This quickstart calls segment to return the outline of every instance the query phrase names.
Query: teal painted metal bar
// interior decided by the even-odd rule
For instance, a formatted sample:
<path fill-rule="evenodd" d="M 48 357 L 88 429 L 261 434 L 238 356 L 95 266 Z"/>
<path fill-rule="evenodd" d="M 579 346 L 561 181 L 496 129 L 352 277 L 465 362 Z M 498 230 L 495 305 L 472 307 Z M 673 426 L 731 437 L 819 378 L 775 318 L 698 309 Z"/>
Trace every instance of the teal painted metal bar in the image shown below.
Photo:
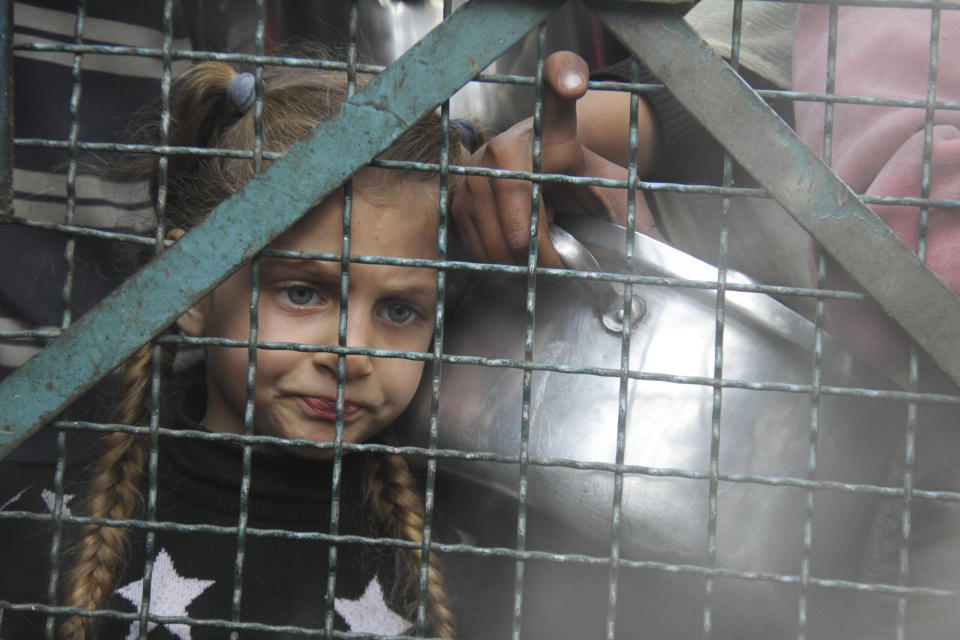
<path fill-rule="evenodd" d="M 536 0 L 522 3 L 505 0 L 475 0 L 457 11 L 346 103 L 338 119 L 321 124 L 282 159 L 211 213 L 208 219 L 130 279 L 43 350 L 0 383 L 0 458 L 124 360 L 131 352 L 159 332 L 299 218 L 306 209 L 323 198 L 399 136 L 411 124 L 456 91 L 551 13 L 561 2 L 557 0 Z"/>
<path fill-rule="evenodd" d="M 824 247 L 907 332 L 954 381 L 960 382 L 960 300 L 919 259 L 799 138 L 675 11 L 651 6 L 640 12 L 618 4 L 597 2 L 597 14 L 614 35 L 655 74 L 730 153 Z"/>

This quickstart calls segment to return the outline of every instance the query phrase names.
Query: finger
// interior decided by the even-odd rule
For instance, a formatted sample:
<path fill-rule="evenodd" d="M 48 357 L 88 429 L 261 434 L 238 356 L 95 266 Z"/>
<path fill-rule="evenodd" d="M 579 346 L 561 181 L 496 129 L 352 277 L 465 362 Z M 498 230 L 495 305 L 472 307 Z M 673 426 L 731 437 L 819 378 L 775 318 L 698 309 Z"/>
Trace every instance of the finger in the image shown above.
<path fill-rule="evenodd" d="M 563 51 L 552 54 L 544 63 L 544 83 L 543 122 L 544 142 L 563 142 L 576 138 L 577 132 L 576 101 L 586 93 L 589 74 L 587 63 L 573 52 Z"/>
<path fill-rule="evenodd" d="M 488 178 L 482 181 L 482 189 L 476 192 L 476 199 L 477 213 L 473 218 L 479 241 L 482 245 L 484 258 L 488 262 L 503 264 L 513 264 L 512 254 L 506 242 L 505 232 L 501 225 L 501 218 L 503 214 L 498 205 L 498 195 L 503 187 L 499 185 L 500 179 Z"/>
<path fill-rule="evenodd" d="M 504 237 L 511 251 L 513 263 L 525 264 L 528 259 L 530 236 L 530 221 L 531 189 L 528 183 L 518 182 L 509 195 L 506 191 L 500 190 L 501 199 L 497 209 L 503 214 L 502 222 L 504 230 Z M 548 267 L 561 268 L 562 264 L 549 238 L 548 227 L 553 218 L 553 212 L 544 206 L 542 197 L 538 202 L 539 207 L 537 232 L 538 250 L 538 264 Z"/>
<path fill-rule="evenodd" d="M 506 181 L 483 176 L 468 176 L 454 194 L 453 212 L 456 223 L 462 230 L 465 248 L 475 260 L 512 264 L 512 254 L 506 243 L 504 230 L 501 226 L 500 218 L 503 214 L 499 209 L 499 194 Z M 471 160 L 471 164 L 478 166 L 490 166 L 507 169 L 511 168 L 509 161 L 500 159 L 500 157 L 510 158 L 510 154 L 499 155 L 499 143 L 492 141 L 480 148 Z"/>
<path fill-rule="evenodd" d="M 538 264 L 545 267 L 562 268 L 562 264 L 550 240 L 548 230 L 553 217 L 552 212 L 546 209 L 541 199 L 537 221 L 537 232 Z M 517 226 L 512 234 L 507 236 L 512 247 L 512 262 L 518 264 L 526 264 L 529 256 L 530 230 L 530 217 L 529 213 L 530 203 L 529 187 L 525 196 L 522 201 L 524 208 L 522 217 L 525 224 L 521 227 Z M 520 215 L 510 216 L 510 220 L 515 221 L 521 219 Z"/>
<path fill-rule="evenodd" d="M 512 257 L 511 262 L 525 263 L 530 236 L 531 186 L 529 182 L 514 180 L 500 180 L 496 193 L 496 208 L 505 245 Z"/>
<path fill-rule="evenodd" d="M 541 212 L 538 221 L 538 265 L 550 268 L 563 268 L 563 265 L 549 237 L 549 226 L 553 220 L 553 211 L 548 207 L 544 208 L 541 204 Z"/>
<path fill-rule="evenodd" d="M 506 244 L 505 233 L 501 226 L 499 217 L 501 213 L 498 209 L 495 184 L 493 179 L 476 177 L 470 189 L 459 190 L 457 203 L 469 201 L 456 209 L 461 213 L 457 218 L 458 227 L 463 229 L 465 248 L 474 259 L 479 261 L 504 264 L 513 264 L 512 252 Z"/>
<path fill-rule="evenodd" d="M 581 175 L 583 163 L 583 149 L 577 137 L 577 101 L 586 94 L 589 75 L 588 64 L 573 52 L 558 52 L 553 54 L 544 63 L 544 96 L 542 116 L 542 157 L 541 170 L 546 173 L 563 173 Z M 548 230 L 552 212 L 543 206 L 542 194 L 538 224 L 538 261 L 541 266 L 560 268 L 562 264 L 550 240 Z M 529 224 L 522 240 L 525 249 L 529 241 Z M 529 199 L 526 204 L 529 211 Z"/>
<path fill-rule="evenodd" d="M 474 205 L 474 200 L 466 181 L 454 191 L 451 206 L 451 213 L 464 248 L 469 256 L 474 260 L 481 262 L 488 262 L 478 231 L 474 223 L 475 210 Z"/>
<path fill-rule="evenodd" d="M 543 168 L 544 172 L 577 172 L 582 162 L 581 148 L 577 136 L 577 101 L 586 93 L 589 74 L 588 66 L 582 58 L 570 52 L 558 52 L 550 56 L 546 61 L 544 67 L 545 82 L 542 120 Z"/>

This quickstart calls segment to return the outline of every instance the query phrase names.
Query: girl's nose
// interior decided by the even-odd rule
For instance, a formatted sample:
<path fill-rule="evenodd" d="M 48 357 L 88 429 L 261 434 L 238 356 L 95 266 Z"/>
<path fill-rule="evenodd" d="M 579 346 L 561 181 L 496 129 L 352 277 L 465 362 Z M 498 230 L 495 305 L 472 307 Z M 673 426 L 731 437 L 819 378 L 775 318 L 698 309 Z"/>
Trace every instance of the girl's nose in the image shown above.
<path fill-rule="evenodd" d="M 347 380 L 359 378 L 369 375 L 372 371 L 373 357 L 363 354 L 346 355 L 345 370 L 345 375 Z M 349 346 L 361 346 L 359 345 L 348 345 Z"/>
<path fill-rule="evenodd" d="M 351 307 L 348 313 L 347 346 L 352 347 L 373 347 L 373 327 L 360 311 Z M 372 372 L 373 358 L 365 354 L 351 354 L 346 356 L 345 367 L 345 373 L 346 381 L 368 375 Z M 326 352 L 316 352 L 315 357 L 315 363 L 330 370 L 333 375 L 337 376 L 338 358 L 336 353 Z M 338 344 L 337 335 L 335 331 L 326 344 Z"/>

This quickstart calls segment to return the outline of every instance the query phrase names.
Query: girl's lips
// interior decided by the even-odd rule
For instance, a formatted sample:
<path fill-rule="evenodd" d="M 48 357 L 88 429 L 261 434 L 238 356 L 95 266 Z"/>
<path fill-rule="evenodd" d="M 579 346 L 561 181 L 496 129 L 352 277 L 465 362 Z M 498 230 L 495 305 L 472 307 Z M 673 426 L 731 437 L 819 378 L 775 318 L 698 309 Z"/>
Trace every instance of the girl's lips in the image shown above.
<path fill-rule="evenodd" d="M 299 396 L 299 400 L 308 412 L 317 417 L 332 421 L 336 419 L 336 403 L 335 399 L 310 396 Z M 349 418 L 360 410 L 360 405 L 347 401 L 344 404 L 343 416 L 345 420 Z"/>

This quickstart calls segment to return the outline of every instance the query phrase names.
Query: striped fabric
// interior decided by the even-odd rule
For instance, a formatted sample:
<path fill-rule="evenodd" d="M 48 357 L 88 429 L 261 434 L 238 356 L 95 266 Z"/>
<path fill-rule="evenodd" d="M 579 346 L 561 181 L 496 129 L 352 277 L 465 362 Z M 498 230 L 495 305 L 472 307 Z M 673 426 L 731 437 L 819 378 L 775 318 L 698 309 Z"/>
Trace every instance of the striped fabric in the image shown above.
<path fill-rule="evenodd" d="M 64 254 L 69 234 L 49 225 L 67 223 L 68 200 L 67 175 L 70 159 L 68 151 L 21 143 L 14 150 L 14 217 L 28 222 L 0 225 L 0 332 L 61 327 L 64 316 L 63 289 L 70 268 Z M 79 142 L 130 142 L 131 116 L 160 99 L 162 64 L 160 58 L 84 54 L 81 67 L 78 136 Z M 15 50 L 14 75 L 15 136 L 19 139 L 39 139 L 66 142 L 70 137 L 73 53 Z M 88 228 L 149 233 L 154 224 L 153 208 L 145 184 L 113 182 L 100 167 L 124 162 L 117 155 L 97 157 L 82 151 L 77 155 L 76 204 L 71 225 Z M 88 0 L 83 33 L 84 44 L 162 47 L 163 0 Z M 100 299 L 119 282 L 133 263 L 127 244 L 77 234 L 69 306 L 74 318 Z M 77 3 L 73 0 L 27 0 L 14 2 L 14 45 L 76 43 Z M 6 375 L 43 347 L 42 339 L 0 339 L 0 378 Z M 101 390 L 71 410 L 73 418 L 102 419 L 102 402 L 92 400 Z M 189 48 L 181 9 L 178 4 L 174 22 L 173 48 Z M 13 455 L 30 458 L 36 450 L 54 451 L 51 446 L 32 447 L 28 442 Z M 173 72 L 180 72 L 188 62 L 175 62 Z"/>

